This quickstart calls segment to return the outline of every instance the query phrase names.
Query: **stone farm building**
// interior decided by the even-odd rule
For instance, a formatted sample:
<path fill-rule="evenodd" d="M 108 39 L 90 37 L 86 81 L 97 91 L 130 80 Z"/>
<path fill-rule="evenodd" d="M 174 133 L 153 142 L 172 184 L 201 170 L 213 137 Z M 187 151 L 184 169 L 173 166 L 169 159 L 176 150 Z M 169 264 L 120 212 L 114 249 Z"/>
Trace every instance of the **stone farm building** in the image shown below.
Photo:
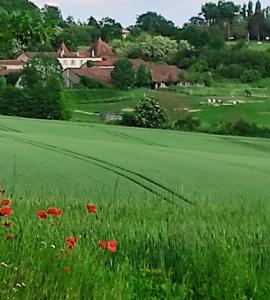
<path fill-rule="evenodd" d="M 110 46 L 100 39 L 98 39 L 96 43 L 86 51 L 78 51 L 74 52 L 69 50 L 63 42 L 56 52 L 47 52 L 43 53 L 58 59 L 63 69 L 63 75 L 66 86 L 70 87 L 79 83 L 82 77 L 87 77 L 95 79 L 109 85 L 112 84 L 111 72 L 114 68 L 114 64 L 119 57 L 110 47 Z M 164 64 L 158 64 L 151 62 L 147 62 L 140 59 L 132 59 L 131 61 L 135 70 L 137 70 L 142 63 L 144 65 L 149 69 L 152 74 L 152 80 L 153 78 L 152 87 L 154 88 L 165 87 L 169 83 L 177 84 L 180 80 L 180 69 L 175 66 Z M 37 52 L 24 52 L 15 60 L 0 60 L 0 76 L 6 76 L 13 72 L 17 72 L 21 71 L 29 60 L 38 54 Z M 86 66 L 88 61 L 93 62 L 94 66 L 90 67 Z"/>

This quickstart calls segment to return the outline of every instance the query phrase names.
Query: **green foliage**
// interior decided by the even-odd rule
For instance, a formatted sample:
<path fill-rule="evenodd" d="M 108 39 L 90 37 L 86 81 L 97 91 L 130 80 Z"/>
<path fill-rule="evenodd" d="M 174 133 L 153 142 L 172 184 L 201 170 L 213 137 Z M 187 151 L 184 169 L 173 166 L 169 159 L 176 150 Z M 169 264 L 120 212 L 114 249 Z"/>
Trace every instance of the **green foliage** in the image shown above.
<path fill-rule="evenodd" d="M 6 81 L 5 77 L 0 76 L 0 89 L 2 89 L 6 87 Z"/>
<path fill-rule="evenodd" d="M 105 88 L 105 87 L 104 83 L 93 78 L 85 77 L 86 76 L 82 77 L 80 81 L 80 85 L 89 89 L 100 89 Z"/>
<path fill-rule="evenodd" d="M 212 126 L 208 132 L 217 134 L 228 135 L 240 136 L 253 137 L 270 138 L 270 128 L 268 127 L 260 127 L 255 123 L 251 123 L 243 119 L 240 119 L 234 122 L 225 121 L 221 122 L 216 126 Z"/>
<path fill-rule="evenodd" d="M 9 74 L 6 79 L 7 83 L 7 84 L 15 86 L 22 74 L 22 72 L 13 72 Z"/>
<path fill-rule="evenodd" d="M 209 72 L 202 73 L 200 72 L 188 71 L 184 73 L 183 73 L 181 77 L 181 80 L 188 83 L 195 84 L 210 86 L 211 86 L 212 80 L 212 74 Z"/>
<path fill-rule="evenodd" d="M 58 60 L 54 58 L 44 54 L 40 54 L 29 60 L 22 73 L 22 85 L 28 87 L 34 87 L 37 83 L 42 82 L 42 84 L 45 88 L 48 84 L 48 83 L 54 80 L 56 84 L 61 86 L 62 80 L 62 68 Z"/>
<path fill-rule="evenodd" d="M 80 25 L 74 24 L 72 24 L 67 27 L 63 28 L 62 30 L 56 37 L 52 42 L 55 49 L 59 47 L 60 44 L 64 41 L 68 48 L 72 51 L 76 51 L 78 50 L 78 46 L 83 45 L 89 45 L 95 42 L 98 37 L 100 33 L 93 27 L 85 24 Z"/>
<path fill-rule="evenodd" d="M 1 8 L 5 10 L 9 13 L 13 13 L 15 11 L 37 11 L 38 9 L 38 8 L 34 3 L 27 0 L 1 0 L 0 3 L 0 10 Z"/>
<path fill-rule="evenodd" d="M 14 12 L 9 14 L 5 11 L 0 9 L 0 57 L 9 57 L 19 53 L 22 50 L 27 50 L 35 48 L 37 45 L 48 42 L 55 34 L 55 24 L 52 22 L 46 20 L 39 11 L 22 11 Z"/>
<path fill-rule="evenodd" d="M 232 65 L 223 66 L 220 68 L 220 72 L 222 75 L 223 76 L 229 78 L 239 79 L 240 77 L 243 73 L 244 72 L 244 68 L 240 65 L 236 64 L 230 64 Z"/>
<path fill-rule="evenodd" d="M 124 58 L 121 58 L 123 59 L 119 59 L 115 64 L 115 67 L 112 72 L 112 78 L 113 84 L 117 87 L 121 89 L 126 89 L 134 86 L 135 82 L 135 72 L 133 68 L 132 64 L 128 59 Z"/>
<path fill-rule="evenodd" d="M 152 81 L 152 76 L 151 72 L 146 66 L 142 64 L 138 69 L 136 73 L 136 80 L 135 85 L 138 87 L 149 87 L 151 85 Z"/>
<path fill-rule="evenodd" d="M 174 122 L 173 125 L 173 129 L 176 129 L 186 131 L 194 131 L 198 130 L 201 124 L 200 120 L 196 119 L 198 118 L 194 118 L 189 114 L 182 119 L 180 119 Z"/>
<path fill-rule="evenodd" d="M 59 8 L 58 7 L 46 4 L 45 5 L 41 10 L 46 20 L 51 21 L 53 21 L 59 26 L 63 25 L 64 21 L 63 20 L 62 14 Z"/>
<path fill-rule="evenodd" d="M 168 122 L 168 118 L 167 114 L 163 108 L 162 108 L 153 98 L 145 97 L 136 105 L 135 110 L 135 118 L 136 126 L 146 128 L 164 128 L 167 126 Z"/>
<path fill-rule="evenodd" d="M 0 101 L 0 111 L 2 114 L 19 116 L 32 118 L 53 119 L 67 119 L 68 115 L 66 111 L 61 97 L 62 79 L 61 66 L 57 60 L 48 56 L 41 54 L 29 60 L 27 65 L 22 72 L 21 81 L 21 85 L 25 88 L 16 88 L 12 86 L 8 86 L 2 91 Z"/>
<path fill-rule="evenodd" d="M 114 40 L 112 39 L 117 39 L 121 38 L 122 35 L 121 30 L 122 32 L 122 27 L 120 23 L 115 21 L 114 19 L 108 17 L 101 19 L 99 26 L 100 24 L 101 32 L 101 37 L 104 41 L 108 42 Z"/>
<path fill-rule="evenodd" d="M 245 83 L 248 83 L 258 81 L 260 78 L 261 80 L 261 75 L 259 71 L 257 70 L 251 69 L 247 69 L 243 71 L 240 77 L 241 81 Z"/>
<path fill-rule="evenodd" d="M 156 61 L 154 62 L 161 61 L 170 62 L 175 56 L 177 54 L 178 48 L 182 47 L 183 50 L 184 46 L 189 47 L 189 45 L 179 44 L 174 40 L 167 37 L 159 36 L 152 36 L 148 34 L 143 34 L 133 39 L 119 40 L 113 41 L 112 45 L 114 50 L 120 55 L 130 58 L 141 58 L 150 61 Z"/>
<path fill-rule="evenodd" d="M 96 62 L 89 60 L 88 60 L 86 64 L 88 68 L 90 68 L 96 66 Z"/>
<path fill-rule="evenodd" d="M 141 15 L 137 18 L 136 25 L 137 28 L 142 31 L 147 32 L 151 34 L 157 35 L 168 36 L 175 36 L 177 30 L 173 22 L 165 19 L 163 16 L 156 14 L 158 13 L 152 12 L 151 11 Z"/>

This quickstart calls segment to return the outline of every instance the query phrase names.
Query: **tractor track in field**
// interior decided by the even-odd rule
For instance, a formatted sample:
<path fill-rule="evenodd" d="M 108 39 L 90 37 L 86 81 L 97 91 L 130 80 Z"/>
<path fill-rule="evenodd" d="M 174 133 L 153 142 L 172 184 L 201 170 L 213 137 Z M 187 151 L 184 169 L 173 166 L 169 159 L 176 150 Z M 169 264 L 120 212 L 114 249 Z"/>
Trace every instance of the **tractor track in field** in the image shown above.
<path fill-rule="evenodd" d="M 168 148 L 168 146 L 161 144 L 156 143 L 147 141 L 146 139 L 135 137 L 122 132 L 116 132 L 112 130 L 106 130 L 99 127 L 95 127 L 98 130 L 110 135 L 126 139 L 127 138 L 129 138 L 131 140 L 138 141 L 150 146 L 157 146 L 161 147 Z M 88 125 L 83 125 L 79 124 L 78 126 L 84 127 L 88 127 Z M 95 126 L 91 126 L 93 127 Z"/>
<path fill-rule="evenodd" d="M 64 148 L 58 147 L 43 143 L 9 135 L 9 136 L 18 141 L 27 144 L 44 149 L 52 151 L 72 157 L 88 163 L 90 163 L 125 178 L 130 181 L 138 185 L 159 197 L 167 201 L 172 203 L 172 201 L 167 197 L 156 191 L 145 184 L 134 178 L 129 175 L 135 176 L 139 178 L 172 195 L 180 199 L 186 203 L 191 205 L 195 205 L 193 202 L 181 195 L 180 195 L 167 187 L 139 173 L 131 171 L 127 169 L 97 158 L 92 156 L 86 155 L 73 151 Z M 130 174 L 128 175 L 124 173 Z"/>
<path fill-rule="evenodd" d="M 169 148 L 165 145 L 159 144 L 158 143 L 150 142 L 144 139 L 130 136 L 130 135 L 120 132 L 117 133 L 111 130 L 106 130 L 102 129 L 103 132 L 111 135 L 126 139 L 127 138 L 131 140 L 137 141 L 147 145 L 150 146 L 156 146 L 160 147 Z"/>

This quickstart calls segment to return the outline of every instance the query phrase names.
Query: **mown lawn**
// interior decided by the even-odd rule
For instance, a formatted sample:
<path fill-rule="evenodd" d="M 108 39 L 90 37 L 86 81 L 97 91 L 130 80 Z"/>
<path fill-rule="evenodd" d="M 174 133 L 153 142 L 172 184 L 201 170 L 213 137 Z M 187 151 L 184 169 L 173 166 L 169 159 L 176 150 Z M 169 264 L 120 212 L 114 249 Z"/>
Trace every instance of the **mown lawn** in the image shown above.
<path fill-rule="evenodd" d="M 12 198 L 13 215 L 0 218 L 0 259 L 1 299 L 194 299 L 268 299 L 270 294 L 270 279 L 269 198 L 270 142 L 262 139 L 224 137 L 168 131 L 151 130 L 81 123 L 43 121 L 4 117 L 0 117 L 0 185 L 7 190 L 1 198 Z M 36 216 L 37 210 L 47 211 L 51 206 L 62 210 L 61 217 L 51 216 L 44 221 Z M 117 248 L 115 254 L 99 245 L 100 241 L 117 240 Z M 75 246 L 71 250 L 65 240 L 69 237 L 77 238 Z M 90 203 L 96 205 L 96 213 L 89 214 L 85 206 Z"/>

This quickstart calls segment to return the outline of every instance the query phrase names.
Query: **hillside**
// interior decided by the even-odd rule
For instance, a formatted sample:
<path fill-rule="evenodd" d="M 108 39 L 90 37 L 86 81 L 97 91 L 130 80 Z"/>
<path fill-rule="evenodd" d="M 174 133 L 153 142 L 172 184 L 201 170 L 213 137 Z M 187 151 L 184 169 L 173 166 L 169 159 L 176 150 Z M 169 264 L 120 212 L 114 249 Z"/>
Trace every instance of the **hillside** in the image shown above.
<path fill-rule="evenodd" d="M 132 110 L 145 94 L 155 98 L 167 111 L 171 120 L 176 120 L 181 118 L 189 112 L 207 126 L 224 121 L 236 121 L 242 118 L 250 122 L 254 122 L 260 126 L 265 126 L 270 127 L 270 120 L 269 116 L 270 108 L 270 93 L 268 80 L 263 80 L 253 85 L 249 84 L 242 84 L 236 81 L 227 80 L 215 81 L 211 87 L 178 87 L 171 90 L 161 90 L 155 91 L 147 89 L 133 89 L 126 91 L 120 91 L 112 89 L 97 90 L 77 89 L 67 89 L 63 91 L 62 95 L 70 110 L 73 121 L 101 122 L 98 116 L 97 112 L 123 112 Z M 214 98 L 223 100 L 223 105 L 217 106 L 209 106 L 207 102 L 208 98 Z M 247 89 L 252 92 L 252 98 L 245 97 L 245 90 Z M 240 102 L 236 105 L 232 105 L 234 101 Z"/>
<path fill-rule="evenodd" d="M 91 124 L 42 121 L 4 117 L 0 117 L 0 137 L 1 141 L 0 156 L 1 174 L 0 183 L 13 189 L 18 193 L 25 191 L 43 191 L 49 194 L 51 190 L 58 193 L 66 192 L 79 195 L 85 193 L 93 195 L 99 195 L 101 190 L 104 197 L 113 197 L 113 193 L 116 182 L 118 196 L 128 195 L 137 198 L 148 195 L 155 194 L 181 201 L 181 195 L 194 201 L 206 198 L 216 201 L 223 199 L 236 199 L 240 195 L 246 194 L 257 199 L 266 196 L 270 195 L 268 180 L 270 165 L 269 153 L 270 149 L 270 144 L 269 140 L 214 136 L 168 131 L 150 130 Z"/>
<path fill-rule="evenodd" d="M 270 247 L 269 232 L 269 196 L 270 140 L 225 137 L 167 131 L 139 129 L 93 124 L 34 120 L 5 117 L 0 117 L 0 204 L 12 206 L 0 208 L 1 232 L 0 246 L 1 252 L 0 276 L 2 280 L 1 299 L 110 299 L 114 300 L 157 299 L 267 299 L 270 291 L 269 280 Z"/>

